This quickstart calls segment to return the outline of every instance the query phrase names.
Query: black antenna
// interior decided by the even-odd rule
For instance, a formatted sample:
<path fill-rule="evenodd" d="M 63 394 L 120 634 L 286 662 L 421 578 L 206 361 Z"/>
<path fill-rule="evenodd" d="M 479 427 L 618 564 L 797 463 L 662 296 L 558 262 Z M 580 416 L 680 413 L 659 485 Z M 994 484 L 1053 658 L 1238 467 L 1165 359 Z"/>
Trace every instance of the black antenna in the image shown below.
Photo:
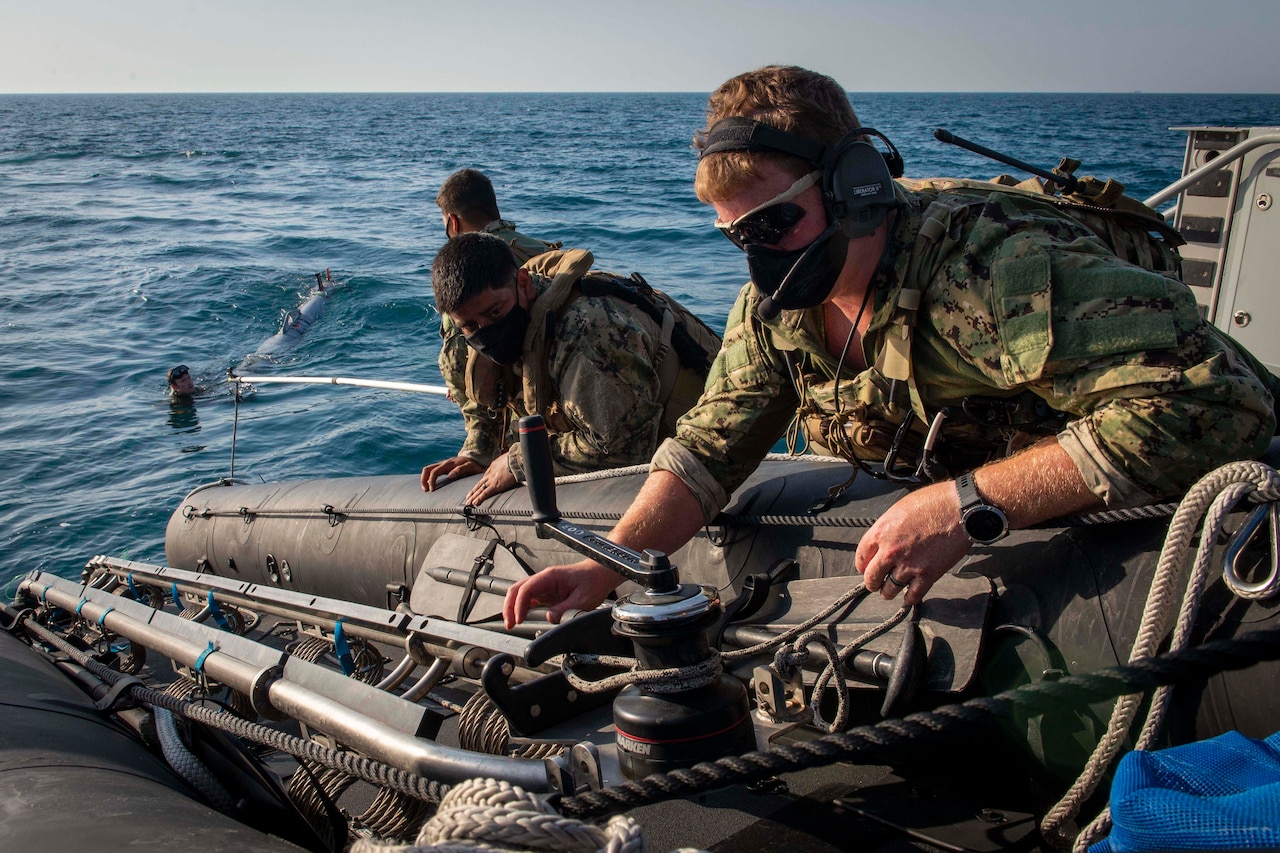
<path fill-rule="evenodd" d="M 1078 182 L 1076 178 L 1034 166 L 957 136 L 942 128 L 936 128 L 933 136 L 943 143 L 952 144 L 1021 170 L 1043 178 L 1061 186 L 1064 193 L 1076 192 Z"/>

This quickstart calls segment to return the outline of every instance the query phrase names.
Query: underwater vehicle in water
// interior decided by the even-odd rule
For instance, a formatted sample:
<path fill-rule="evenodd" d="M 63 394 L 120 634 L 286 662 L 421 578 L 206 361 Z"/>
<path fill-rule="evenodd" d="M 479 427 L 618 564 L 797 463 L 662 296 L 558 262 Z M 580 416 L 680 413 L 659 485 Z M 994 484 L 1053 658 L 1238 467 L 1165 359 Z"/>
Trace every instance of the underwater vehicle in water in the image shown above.
<path fill-rule="evenodd" d="M 327 300 L 336 283 L 331 276 L 330 271 L 326 268 L 323 273 L 314 273 L 316 283 L 297 308 L 286 312 L 279 330 L 260 344 L 256 350 L 244 358 L 233 372 L 240 373 L 254 365 L 278 359 L 298 344 L 302 335 L 312 327 L 322 316 L 327 306 Z"/>
<path fill-rule="evenodd" d="M 1101 806 L 1106 772 L 1090 770 L 1096 746 L 1113 727 L 1131 744 L 1148 718 L 1164 744 L 1198 740 L 1229 729 L 1260 738 L 1280 729 L 1280 663 L 1261 653 L 1206 668 L 1178 654 L 1280 629 L 1280 445 L 1261 462 L 1236 463 L 1206 477 L 1180 504 L 1052 521 L 974 550 L 913 609 L 865 593 L 851 564 L 860 536 L 902 493 L 896 483 L 861 476 L 834 498 L 831 490 L 849 480 L 847 463 L 808 457 L 770 457 L 736 492 L 720 517 L 674 555 L 629 552 L 603 538 L 638 490 L 646 471 L 633 468 L 548 481 L 534 448 L 525 451 L 531 484 L 464 511 L 465 481 L 424 494 L 416 474 L 245 484 L 228 479 L 192 490 L 168 519 L 164 565 L 94 556 L 77 582 L 36 570 L 24 578 L 0 625 L 0 677 L 9 689 L 0 711 L 7 804 L 0 840 L 19 849 L 133 837 L 217 848 L 339 850 L 354 836 L 411 840 L 426 819 L 481 779 L 539 794 L 548 824 L 620 812 L 637 821 L 655 850 L 691 844 L 718 850 L 993 850 L 1045 848 L 1053 841 L 1047 817 L 1063 836 Z M 500 621 L 502 595 L 521 576 L 585 552 L 604 560 L 628 580 L 615 604 L 549 625 L 538 616 L 508 632 Z M 1145 693 L 1153 684 L 1119 679 L 1109 692 L 1083 687 L 1090 674 L 1156 655 L 1172 647 L 1166 700 L 1126 711 L 1116 694 Z M 1098 792 L 1069 801 L 1074 781 L 1093 771 Z M 1230 305 L 1218 266 L 1214 304 Z M 1244 171 L 1265 177 L 1267 160 Z"/>

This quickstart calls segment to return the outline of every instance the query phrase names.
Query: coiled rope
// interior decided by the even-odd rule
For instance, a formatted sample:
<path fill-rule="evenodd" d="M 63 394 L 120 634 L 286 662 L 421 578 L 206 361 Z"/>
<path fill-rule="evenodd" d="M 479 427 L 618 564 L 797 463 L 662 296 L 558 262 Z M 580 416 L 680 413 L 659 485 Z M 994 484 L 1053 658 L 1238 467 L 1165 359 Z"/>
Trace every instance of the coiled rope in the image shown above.
<path fill-rule="evenodd" d="M 475 853 L 479 851 L 552 850 L 573 853 L 640 853 L 648 849 L 643 832 L 634 820 L 625 816 L 613 816 L 604 828 L 563 816 L 555 811 L 546 798 L 533 795 L 507 782 L 488 779 L 473 779 L 455 785 L 443 799 L 436 813 L 423 827 L 413 845 L 396 845 L 365 839 L 357 841 L 350 849 L 351 853 Z"/>
<path fill-rule="evenodd" d="M 1153 655 L 1169 632 L 1169 619 L 1173 611 L 1179 583 L 1185 581 L 1169 650 L 1183 650 L 1188 644 L 1211 565 L 1214 549 L 1229 513 L 1246 496 L 1260 502 L 1280 500 L 1280 474 L 1267 465 L 1253 460 L 1227 464 L 1206 475 L 1189 490 L 1175 513 L 1160 556 L 1130 658 L 1130 662 Z M 1040 823 L 1043 837 L 1062 847 L 1069 842 L 1063 830 L 1094 791 L 1120 751 L 1145 695 L 1131 692 L 1116 702 L 1106 731 L 1077 780 Z M 1154 743 L 1166 713 L 1169 688 L 1162 685 L 1154 694 L 1146 717 L 1134 748 L 1146 750 Z M 1077 835 L 1073 848 L 1079 852 L 1110 830 L 1110 810 L 1106 809 Z M 1198 528 L 1201 540 L 1188 578 L 1186 557 Z"/>

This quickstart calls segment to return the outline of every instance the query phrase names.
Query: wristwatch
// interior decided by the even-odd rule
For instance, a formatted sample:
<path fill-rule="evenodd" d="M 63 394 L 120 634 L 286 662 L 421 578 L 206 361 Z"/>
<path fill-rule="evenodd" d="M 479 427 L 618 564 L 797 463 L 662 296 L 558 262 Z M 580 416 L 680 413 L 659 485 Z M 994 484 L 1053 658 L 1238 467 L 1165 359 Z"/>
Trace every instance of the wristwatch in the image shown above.
<path fill-rule="evenodd" d="M 976 543 L 986 545 L 991 544 L 1005 537 L 1009 530 L 1008 520 L 1003 511 L 985 502 L 978 492 L 972 473 L 966 473 L 955 480 L 960 504 L 960 511 L 962 526 L 971 540 Z"/>

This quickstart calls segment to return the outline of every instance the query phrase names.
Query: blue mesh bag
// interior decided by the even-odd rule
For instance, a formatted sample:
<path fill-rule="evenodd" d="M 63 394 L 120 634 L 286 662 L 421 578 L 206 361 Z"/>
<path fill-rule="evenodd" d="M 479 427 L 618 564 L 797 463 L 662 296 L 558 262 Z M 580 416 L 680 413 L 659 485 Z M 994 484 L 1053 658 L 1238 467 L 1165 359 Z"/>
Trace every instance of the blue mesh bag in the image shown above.
<path fill-rule="evenodd" d="M 1117 768 L 1109 799 L 1113 824 L 1109 837 L 1089 847 L 1089 853 L 1126 853 L 1132 851 L 1215 850 L 1280 850 L 1280 732 L 1260 741 L 1230 732 L 1212 739 L 1153 752 L 1135 751 L 1123 757 Z"/>

